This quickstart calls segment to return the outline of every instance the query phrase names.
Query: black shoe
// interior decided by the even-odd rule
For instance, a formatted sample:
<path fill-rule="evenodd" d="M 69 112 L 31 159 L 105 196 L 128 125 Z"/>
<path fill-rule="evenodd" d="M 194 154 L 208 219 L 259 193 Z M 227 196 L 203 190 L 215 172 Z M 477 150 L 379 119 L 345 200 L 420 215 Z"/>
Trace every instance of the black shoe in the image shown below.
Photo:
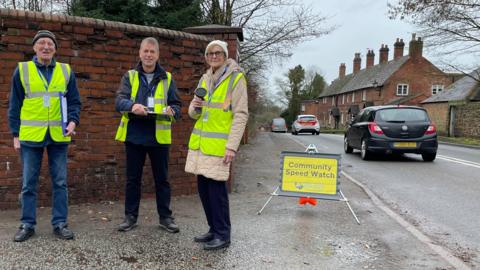
<path fill-rule="evenodd" d="M 199 236 L 194 237 L 194 242 L 208 242 L 212 240 L 213 240 L 214 236 L 214 234 L 209 232 L 208 232 L 204 234 Z"/>
<path fill-rule="evenodd" d="M 54 229 L 54 234 L 59 238 L 65 240 L 70 240 L 74 239 L 74 233 L 69 229 L 67 224 L 63 224 L 59 226 L 56 226 Z"/>
<path fill-rule="evenodd" d="M 136 221 L 136 219 L 132 216 L 126 216 L 121 224 L 118 225 L 118 231 L 122 231 L 125 232 L 130 230 L 136 227 L 137 226 Z"/>
<path fill-rule="evenodd" d="M 174 223 L 173 218 L 169 217 L 170 218 L 165 218 L 160 220 L 160 228 L 161 228 L 171 233 L 178 233 L 179 231 L 179 227 Z"/>
<path fill-rule="evenodd" d="M 222 240 L 218 238 L 214 238 L 214 239 L 204 244 L 204 250 L 215 250 L 228 247 L 230 244 L 230 240 Z"/>
<path fill-rule="evenodd" d="M 17 232 L 14 237 L 14 241 L 17 242 L 22 242 L 27 240 L 32 236 L 34 235 L 35 231 L 34 229 L 30 227 L 26 227 L 23 225 L 22 225 Z"/>

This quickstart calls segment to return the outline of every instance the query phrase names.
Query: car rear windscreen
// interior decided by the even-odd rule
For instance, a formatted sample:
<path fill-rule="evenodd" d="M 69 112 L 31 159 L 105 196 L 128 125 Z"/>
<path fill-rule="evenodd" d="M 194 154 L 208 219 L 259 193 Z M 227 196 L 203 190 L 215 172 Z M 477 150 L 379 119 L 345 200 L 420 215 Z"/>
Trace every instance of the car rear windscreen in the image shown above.
<path fill-rule="evenodd" d="M 391 109 L 385 109 L 377 111 L 375 117 L 375 121 L 394 122 L 414 122 L 412 121 L 424 122 L 429 121 L 428 115 L 427 115 L 426 111 L 420 109 L 408 108 L 393 108 Z"/>
<path fill-rule="evenodd" d="M 300 117 L 299 120 L 304 121 L 314 121 L 317 119 L 313 116 L 303 116 L 305 117 Z"/>
<path fill-rule="evenodd" d="M 285 124 L 285 120 L 283 119 L 273 119 L 273 124 L 278 125 L 283 125 Z"/>

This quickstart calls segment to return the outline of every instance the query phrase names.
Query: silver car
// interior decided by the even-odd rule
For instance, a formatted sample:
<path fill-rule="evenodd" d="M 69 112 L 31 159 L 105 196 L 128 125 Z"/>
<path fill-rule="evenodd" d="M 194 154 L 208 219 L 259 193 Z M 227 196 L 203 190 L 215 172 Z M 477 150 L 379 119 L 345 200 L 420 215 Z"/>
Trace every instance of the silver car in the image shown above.
<path fill-rule="evenodd" d="M 312 133 L 312 135 L 319 135 L 320 133 L 320 125 L 318 119 L 313 115 L 298 115 L 296 119 L 292 125 L 292 127 L 291 131 L 293 135 L 297 135 L 299 133 Z"/>
<path fill-rule="evenodd" d="M 287 128 L 286 123 L 284 118 L 275 118 L 272 120 L 271 127 L 271 131 L 274 132 L 281 132 L 285 133 L 287 132 Z"/>

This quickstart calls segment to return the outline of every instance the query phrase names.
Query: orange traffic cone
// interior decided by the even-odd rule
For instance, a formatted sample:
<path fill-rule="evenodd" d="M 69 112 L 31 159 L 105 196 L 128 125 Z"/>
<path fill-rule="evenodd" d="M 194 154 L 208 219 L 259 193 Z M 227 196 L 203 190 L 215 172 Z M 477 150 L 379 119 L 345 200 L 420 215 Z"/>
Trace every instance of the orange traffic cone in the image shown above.
<path fill-rule="evenodd" d="M 301 205 L 310 204 L 314 206 L 317 204 L 317 200 L 315 198 L 305 197 L 300 197 L 299 200 L 299 204 Z"/>

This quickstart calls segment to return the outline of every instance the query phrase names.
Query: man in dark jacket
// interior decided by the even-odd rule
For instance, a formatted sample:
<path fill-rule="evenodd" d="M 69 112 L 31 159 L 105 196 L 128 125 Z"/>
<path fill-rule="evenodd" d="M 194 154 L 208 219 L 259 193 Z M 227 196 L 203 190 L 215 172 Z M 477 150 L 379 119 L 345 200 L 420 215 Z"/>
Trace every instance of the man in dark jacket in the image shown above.
<path fill-rule="evenodd" d="M 161 228 L 173 233 L 179 232 L 179 228 L 174 222 L 170 208 L 171 192 L 170 185 L 167 179 L 168 173 L 169 147 L 171 143 L 171 123 L 180 117 L 181 102 L 176 93 L 176 87 L 170 73 L 166 72 L 158 63 L 159 55 L 159 44 L 155 38 L 149 37 L 142 41 L 139 52 L 140 62 L 135 70 L 128 71 L 123 77 L 116 97 L 116 110 L 122 113 L 122 119 L 116 135 L 116 139 L 125 143 L 126 157 L 126 170 L 127 176 L 125 192 L 125 219 L 118 227 L 118 231 L 129 231 L 135 227 L 138 219 L 141 190 L 141 182 L 146 155 L 149 156 L 155 183 L 157 208 Z"/>
<path fill-rule="evenodd" d="M 13 240 L 19 242 L 29 239 L 35 233 L 36 217 L 36 203 L 38 182 L 44 149 L 47 150 L 52 186 L 53 203 L 51 223 L 56 236 L 62 239 L 74 239 L 74 233 L 67 228 L 68 202 L 67 177 L 67 148 L 76 127 L 79 123 L 79 116 L 81 104 L 74 73 L 68 64 L 56 62 L 54 57 L 58 44 L 54 34 L 46 30 L 40 30 L 33 39 L 33 49 L 36 54 L 31 61 L 19 63 L 13 75 L 12 82 L 8 115 L 9 119 L 9 126 L 13 136 L 14 150 L 20 150 L 23 168 L 23 176 L 21 196 L 22 211 L 20 227 Z M 61 110 L 67 105 L 66 116 Z"/>

